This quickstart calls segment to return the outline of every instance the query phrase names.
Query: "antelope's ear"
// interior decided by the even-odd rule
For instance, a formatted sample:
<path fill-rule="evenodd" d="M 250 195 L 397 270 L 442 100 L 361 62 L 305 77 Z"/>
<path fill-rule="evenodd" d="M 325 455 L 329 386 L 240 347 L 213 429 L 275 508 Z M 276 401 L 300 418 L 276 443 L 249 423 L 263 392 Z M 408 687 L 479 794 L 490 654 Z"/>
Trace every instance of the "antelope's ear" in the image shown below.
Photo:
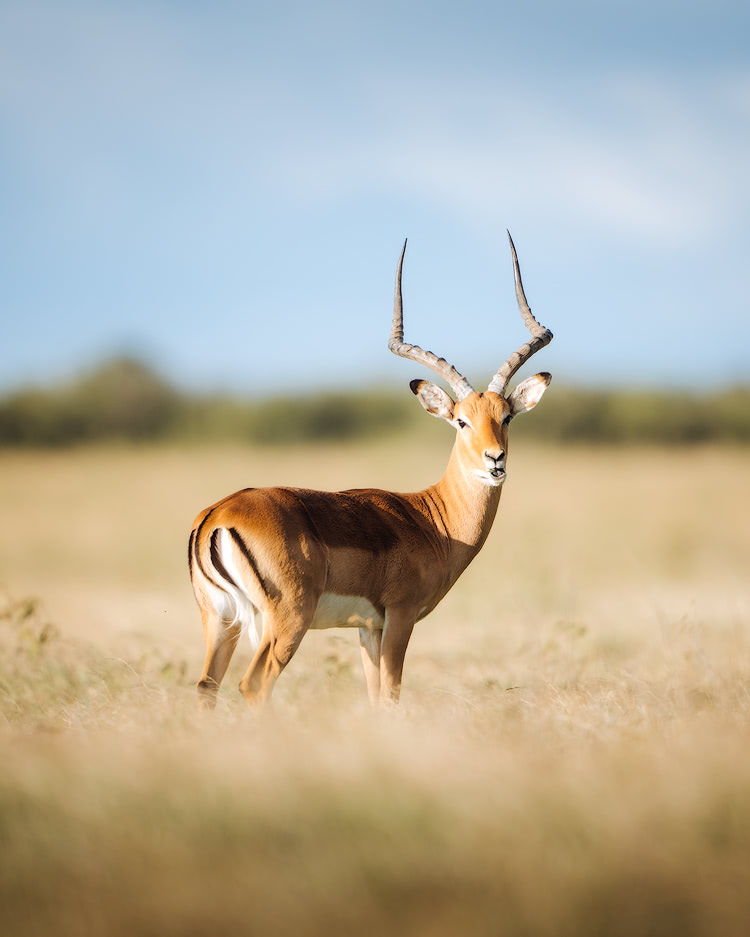
<path fill-rule="evenodd" d="M 410 382 L 410 387 L 426 411 L 432 415 L 450 422 L 453 418 L 454 402 L 450 396 L 441 388 L 427 381 L 418 379 Z"/>
<path fill-rule="evenodd" d="M 512 416 L 533 409 L 540 400 L 551 380 L 551 374 L 543 372 L 522 381 L 513 391 L 508 399 Z"/>

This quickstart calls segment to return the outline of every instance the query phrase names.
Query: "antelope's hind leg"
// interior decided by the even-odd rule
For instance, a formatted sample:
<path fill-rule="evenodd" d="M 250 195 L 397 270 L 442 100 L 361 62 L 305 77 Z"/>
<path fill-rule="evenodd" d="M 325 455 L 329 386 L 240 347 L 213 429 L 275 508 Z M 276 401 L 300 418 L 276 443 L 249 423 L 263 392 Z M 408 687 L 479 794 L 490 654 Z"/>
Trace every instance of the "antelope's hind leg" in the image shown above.
<path fill-rule="evenodd" d="M 249 705 L 264 703 L 270 700 L 276 681 L 295 653 L 313 620 L 321 592 L 302 591 L 302 597 L 293 604 L 281 601 L 264 610 L 263 618 L 264 624 L 262 638 L 251 663 L 240 682 L 239 689 Z"/>
<path fill-rule="evenodd" d="M 265 627 L 261 641 L 250 665 L 240 681 L 239 689 L 249 706 L 269 702 L 276 682 L 284 669 L 292 658 L 309 626 L 309 622 L 298 622 L 290 627 L 287 623 L 277 633 L 273 616 L 269 615 L 265 618 Z"/>
<path fill-rule="evenodd" d="M 206 645 L 206 656 L 201 678 L 197 686 L 201 708 L 214 708 L 221 682 L 225 674 L 242 631 L 240 622 L 226 622 L 212 609 L 208 609 L 201 607 L 201 615 Z"/>

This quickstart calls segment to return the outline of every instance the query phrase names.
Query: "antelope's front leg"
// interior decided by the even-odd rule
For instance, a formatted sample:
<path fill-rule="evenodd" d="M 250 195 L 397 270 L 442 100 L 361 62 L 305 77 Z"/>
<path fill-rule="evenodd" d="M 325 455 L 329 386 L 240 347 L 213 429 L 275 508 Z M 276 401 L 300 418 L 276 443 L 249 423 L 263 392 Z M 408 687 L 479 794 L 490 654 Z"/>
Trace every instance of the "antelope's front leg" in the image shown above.
<path fill-rule="evenodd" d="M 380 661 L 380 679 L 379 702 L 382 707 L 398 703 L 405 655 L 418 612 L 411 607 L 387 609 L 382 635 Z"/>
<path fill-rule="evenodd" d="M 359 631 L 362 661 L 366 680 L 368 695 L 370 702 L 373 707 L 378 705 L 380 690 L 380 666 L 382 630 L 361 627 Z"/>

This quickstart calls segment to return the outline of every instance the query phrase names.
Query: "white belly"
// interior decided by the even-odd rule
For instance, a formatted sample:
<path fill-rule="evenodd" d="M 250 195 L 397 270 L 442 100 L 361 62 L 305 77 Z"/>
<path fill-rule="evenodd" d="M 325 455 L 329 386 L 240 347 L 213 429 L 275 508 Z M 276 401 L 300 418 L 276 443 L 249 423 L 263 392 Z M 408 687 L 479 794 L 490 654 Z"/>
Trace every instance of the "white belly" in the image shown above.
<path fill-rule="evenodd" d="M 355 596 L 338 595 L 333 593 L 324 593 L 321 597 L 313 620 L 309 628 L 322 629 L 337 627 L 363 627 L 375 630 L 383 629 L 384 619 L 367 599 Z"/>

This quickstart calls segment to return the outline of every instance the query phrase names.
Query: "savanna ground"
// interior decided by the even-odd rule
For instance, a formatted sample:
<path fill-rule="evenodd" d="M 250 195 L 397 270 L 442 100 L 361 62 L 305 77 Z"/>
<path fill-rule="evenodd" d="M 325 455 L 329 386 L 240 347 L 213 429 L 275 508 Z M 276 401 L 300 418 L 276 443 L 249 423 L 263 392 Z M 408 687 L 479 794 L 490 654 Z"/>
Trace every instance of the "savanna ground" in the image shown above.
<path fill-rule="evenodd" d="M 746 935 L 750 930 L 750 452 L 746 449 L 571 449 L 516 445 L 494 533 L 477 559 L 437 611 L 417 627 L 408 652 L 400 711 L 373 715 L 367 706 L 356 632 L 311 633 L 279 683 L 272 712 L 247 712 L 235 688 L 249 653 L 240 645 L 214 714 L 197 713 L 194 688 L 203 658 L 202 633 L 185 571 L 187 531 L 196 511 L 230 491 L 252 484 L 284 483 L 329 488 L 375 485 L 409 490 L 437 479 L 451 443 L 447 432 L 428 440 L 287 449 L 89 448 L 64 452 L 5 452 L 0 461 L 0 690 L 0 933 L 11 935 L 378 935 Z"/>

